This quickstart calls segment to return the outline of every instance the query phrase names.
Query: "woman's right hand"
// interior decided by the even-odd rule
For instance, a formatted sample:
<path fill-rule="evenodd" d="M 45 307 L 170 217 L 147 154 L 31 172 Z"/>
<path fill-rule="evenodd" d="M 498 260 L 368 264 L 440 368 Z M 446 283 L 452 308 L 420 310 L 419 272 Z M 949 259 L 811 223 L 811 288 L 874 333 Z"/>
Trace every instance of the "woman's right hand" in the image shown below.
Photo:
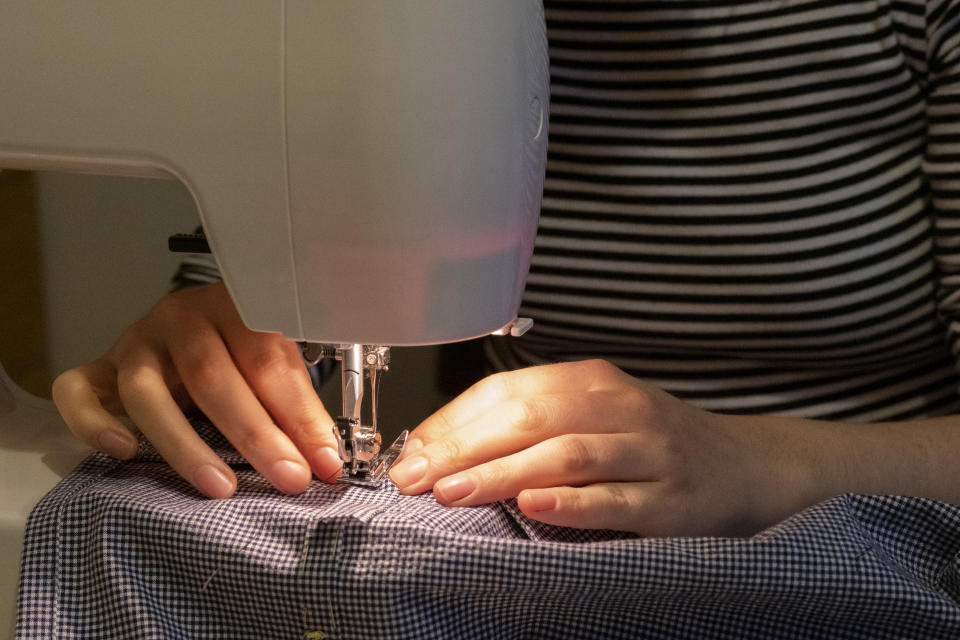
<path fill-rule="evenodd" d="M 330 482 L 339 474 L 341 465 L 330 417 L 318 399 L 296 345 L 279 334 L 250 331 L 243 323 L 222 283 L 189 288 L 163 297 L 145 317 L 130 327 L 102 357 L 61 374 L 53 383 L 53 400 L 72 433 L 90 445 L 114 457 L 128 459 L 137 452 L 137 438 L 119 417 L 126 415 L 177 473 L 210 498 L 226 498 L 234 493 L 237 481 L 233 472 L 196 433 L 183 412 L 198 407 L 249 462 L 278 490 L 294 494 L 306 489 L 313 475 Z"/>

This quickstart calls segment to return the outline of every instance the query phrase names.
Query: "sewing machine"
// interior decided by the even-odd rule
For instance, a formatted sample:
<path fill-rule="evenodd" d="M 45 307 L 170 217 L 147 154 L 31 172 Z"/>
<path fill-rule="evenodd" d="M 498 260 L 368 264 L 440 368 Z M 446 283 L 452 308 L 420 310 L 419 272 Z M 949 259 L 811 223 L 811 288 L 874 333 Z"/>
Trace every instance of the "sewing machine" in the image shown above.
<path fill-rule="evenodd" d="M 535 234 L 543 176 L 548 76 L 542 9 L 537 1 L 418 0 L 414 2 L 288 0 L 284 2 L 127 2 L 103 0 L 78 8 L 56 3 L 5 3 L 0 12 L 5 99 L 0 116 L 0 167 L 75 171 L 178 178 L 190 189 L 227 286 L 243 320 L 252 330 L 277 331 L 301 343 L 310 359 L 326 354 L 343 362 L 343 411 L 337 427 L 348 479 L 366 477 L 378 452 L 376 424 L 360 424 L 365 394 L 376 416 L 376 392 L 364 393 L 364 377 L 372 381 L 390 364 L 387 346 L 433 344 L 522 329 L 516 317 Z"/>
<path fill-rule="evenodd" d="M 372 382 L 389 364 L 389 346 L 435 344 L 524 329 L 516 318 L 536 231 L 545 160 L 549 70 L 540 0 L 277 0 L 207 0 L 45 2 L 27 1 L 0 3 L 0 87 L 0 168 L 66 171 L 178 179 L 190 190 L 227 287 L 244 322 L 253 330 L 276 331 L 302 343 L 306 357 L 330 356 L 342 360 L 343 409 L 337 423 L 346 480 L 368 482 L 387 469 L 375 422 L 363 425 L 364 377 Z M 376 416 L 376 392 L 365 394 Z"/>

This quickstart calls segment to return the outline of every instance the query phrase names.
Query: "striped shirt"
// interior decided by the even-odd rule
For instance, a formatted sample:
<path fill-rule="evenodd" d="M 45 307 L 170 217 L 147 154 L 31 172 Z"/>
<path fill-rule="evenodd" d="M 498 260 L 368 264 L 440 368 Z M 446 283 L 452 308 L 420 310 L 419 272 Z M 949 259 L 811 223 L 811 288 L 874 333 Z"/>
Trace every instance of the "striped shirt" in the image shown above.
<path fill-rule="evenodd" d="M 793 0 L 774 2 L 687 0 L 632 2 L 550 0 L 546 2 L 552 83 L 548 162 L 539 232 L 521 314 L 535 319 L 534 330 L 521 340 L 490 340 L 487 353 L 503 368 L 600 356 L 698 406 L 713 410 L 871 421 L 951 413 L 958 409 L 956 316 L 960 313 L 960 2 L 948 0 L 856 1 Z"/>

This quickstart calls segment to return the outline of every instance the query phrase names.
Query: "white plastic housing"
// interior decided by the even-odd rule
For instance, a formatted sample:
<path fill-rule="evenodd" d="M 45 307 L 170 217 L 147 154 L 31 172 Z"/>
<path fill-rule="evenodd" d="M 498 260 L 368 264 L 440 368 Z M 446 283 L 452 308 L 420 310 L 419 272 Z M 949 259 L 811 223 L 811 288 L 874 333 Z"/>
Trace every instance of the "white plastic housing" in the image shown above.
<path fill-rule="evenodd" d="M 229 290 L 245 322 L 251 329 L 279 331 L 291 338 L 323 342 L 408 345 L 455 341 L 493 332 L 516 317 L 537 225 L 545 159 L 549 70 L 540 0 L 100 0 L 81 3 L 23 0 L 0 3 L 0 167 L 176 177 L 190 189 Z"/>

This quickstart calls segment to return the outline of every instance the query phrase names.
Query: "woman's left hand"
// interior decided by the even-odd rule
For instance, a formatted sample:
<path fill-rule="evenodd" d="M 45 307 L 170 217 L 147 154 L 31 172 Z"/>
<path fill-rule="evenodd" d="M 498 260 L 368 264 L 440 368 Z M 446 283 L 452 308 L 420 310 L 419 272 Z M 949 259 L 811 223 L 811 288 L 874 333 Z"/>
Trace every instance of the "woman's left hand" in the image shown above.
<path fill-rule="evenodd" d="M 832 494 L 833 478 L 824 472 L 823 456 L 832 449 L 828 422 L 730 416 L 702 411 L 630 376 L 605 361 L 595 360 L 537 367 L 494 375 L 482 380 L 413 430 L 402 457 L 389 474 L 404 494 L 417 494 L 432 489 L 439 503 L 450 506 L 472 506 L 517 496 L 520 509 L 532 518 L 556 525 L 629 531 L 645 536 L 680 535 L 744 535 L 754 533 Z"/>

